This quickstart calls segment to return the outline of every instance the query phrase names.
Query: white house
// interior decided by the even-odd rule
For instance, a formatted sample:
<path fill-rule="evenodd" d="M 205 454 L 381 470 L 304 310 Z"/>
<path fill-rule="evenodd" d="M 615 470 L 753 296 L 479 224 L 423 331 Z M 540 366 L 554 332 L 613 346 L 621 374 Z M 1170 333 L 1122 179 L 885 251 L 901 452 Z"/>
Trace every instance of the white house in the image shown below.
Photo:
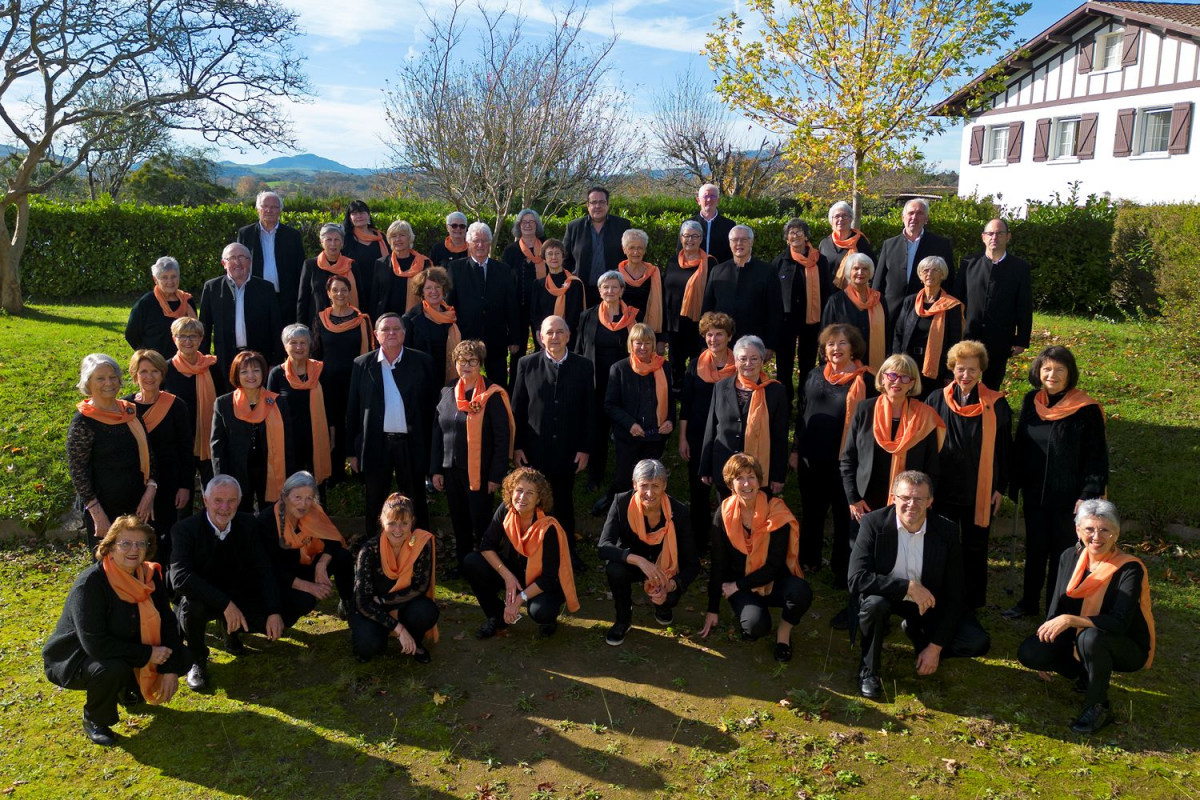
<path fill-rule="evenodd" d="M 1006 90 L 979 94 L 986 75 L 982 75 L 936 107 L 941 114 L 968 114 L 969 120 L 963 135 L 959 196 L 975 193 L 999 195 L 1006 206 L 1022 209 L 1026 200 L 1047 200 L 1057 193 L 1065 196 L 1072 182 L 1079 182 L 1081 196 L 1096 193 L 1143 203 L 1200 201 L 1200 148 L 1192 144 L 1194 111 L 1200 96 L 1200 3 L 1132 2 L 1085 2 L 996 65 Z"/>

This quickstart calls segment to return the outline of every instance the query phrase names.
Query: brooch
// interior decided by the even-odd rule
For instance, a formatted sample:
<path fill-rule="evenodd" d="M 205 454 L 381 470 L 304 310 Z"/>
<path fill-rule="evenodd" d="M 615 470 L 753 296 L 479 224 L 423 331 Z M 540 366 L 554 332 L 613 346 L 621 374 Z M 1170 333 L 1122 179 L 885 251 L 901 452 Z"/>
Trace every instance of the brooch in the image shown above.
<path fill-rule="evenodd" d="M 264 401 L 269 405 L 274 405 L 274 398 L 270 397 L 269 397 Z"/>
<path fill-rule="evenodd" d="M 482 403 L 472 400 L 468 405 L 468 413 L 475 414 L 480 413 L 483 409 Z"/>

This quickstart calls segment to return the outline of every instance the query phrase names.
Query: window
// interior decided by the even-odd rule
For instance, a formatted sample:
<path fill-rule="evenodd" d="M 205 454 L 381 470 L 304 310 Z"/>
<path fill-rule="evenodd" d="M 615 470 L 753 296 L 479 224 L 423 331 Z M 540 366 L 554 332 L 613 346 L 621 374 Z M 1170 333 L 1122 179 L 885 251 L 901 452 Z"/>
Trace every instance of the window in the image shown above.
<path fill-rule="evenodd" d="M 1166 154 L 1168 150 L 1172 110 L 1169 106 L 1165 108 L 1151 108 L 1139 110 L 1135 125 L 1135 135 L 1136 143 L 1135 154 Z"/>
<path fill-rule="evenodd" d="M 987 132 L 987 144 L 986 163 L 1007 163 L 1009 135 L 1009 125 L 990 127 Z"/>
<path fill-rule="evenodd" d="M 1078 137 L 1080 122 L 1080 117 L 1054 119 L 1052 138 L 1051 160 L 1077 158 Z"/>
<path fill-rule="evenodd" d="M 1100 71 L 1114 70 L 1121 68 L 1123 31 L 1120 30 L 1098 37 L 1096 41 L 1097 55 L 1094 71 Z"/>

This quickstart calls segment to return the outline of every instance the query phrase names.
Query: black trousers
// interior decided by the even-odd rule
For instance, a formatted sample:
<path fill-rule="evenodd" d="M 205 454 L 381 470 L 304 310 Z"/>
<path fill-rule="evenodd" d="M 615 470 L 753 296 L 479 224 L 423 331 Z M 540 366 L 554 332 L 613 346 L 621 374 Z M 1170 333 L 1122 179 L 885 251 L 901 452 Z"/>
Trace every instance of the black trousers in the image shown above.
<path fill-rule="evenodd" d="M 645 582 L 645 575 L 640 568 L 626 563 L 610 561 L 606 563 L 606 575 L 613 597 L 616 613 L 615 620 L 620 623 L 631 624 L 633 608 L 632 597 L 633 586 Z M 678 590 L 667 593 L 664 601 L 659 608 L 673 610 L 678 604 L 683 592 Z"/>
<path fill-rule="evenodd" d="M 176 608 L 179 623 L 194 658 L 194 663 L 202 665 L 207 662 L 209 650 L 205 641 L 206 624 L 214 620 L 218 621 L 220 634 L 225 635 L 224 608 L 213 608 L 198 600 L 190 597 L 181 597 Z M 290 590 L 283 594 L 284 609 L 281 614 L 285 628 L 290 627 L 303 615 L 312 611 L 316 601 L 312 595 Z M 251 633 L 264 633 L 268 614 L 265 608 L 245 598 L 236 597 L 231 600 L 241 612 Z"/>
<path fill-rule="evenodd" d="M 1077 541 L 1072 507 L 1051 508 L 1031 505 L 1027 499 L 1024 508 L 1026 548 L 1021 606 L 1027 613 L 1036 616 L 1039 611 L 1039 598 L 1045 596 L 1045 609 L 1048 609 L 1055 589 L 1058 556 Z"/>
<path fill-rule="evenodd" d="M 416 528 L 428 530 L 430 524 L 425 492 L 425 477 L 423 467 L 417 466 L 426 462 L 416 451 L 416 442 L 406 434 L 385 434 L 384 463 L 362 474 L 365 493 L 364 525 L 367 537 L 371 537 L 378 532 L 378 519 L 384 503 L 392 491 L 392 480 L 394 475 L 398 491 L 411 499 L 414 506 Z"/>
<path fill-rule="evenodd" d="M 391 632 L 388 628 L 354 610 L 349 617 L 352 652 L 358 658 L 369 659 L 382 654 L 386 651 Z M 395 607 L 399 621 L 412 637 L 418 648 L 423 648 L 424 637 L 437 623 L 440 613 L 436 603 L 424 594 Z"/>
<path fill-rule="evenodd" d="M 1002 350 L 993 350 L 990 346 L 987 350 L 988 358 L 988 366 L 981 376 L 981 382 L 989 388 L 999 391 L 1007 371 L 1007 361 L 1011 354 L 1011 348 L 1006 348 Z"/>
<path fill-rule="evenodd" d="M 611 422 L 607 415 L 602 412 L 605 394 L 598 392 L 596 396 L 596 407 L 599 411 L 593 420 L 594 432 L 592 446 L 587 468 L 588 482 L 597 486 L 605 486 L 604 479 L 608 461 L 609 446 L 612 439 Z"/>
<path fill-rule="evenodd" d="M 462 570 L 478 602 L 486 617 L 503 620 L 505 584 L 504 579 L 488 562 L 480 552 L 473 552 L 464 559 Z M 565 603 L 565 596 L 560 589 L 549 592 L 543 592 L 529 601 L 527 605 L 530 618 L 537 624 L 547 624 L 555 622 L 560 614 Z M 513 570 L 520 581 L 523 577 L 518 571 Z"/>
<path fill-rule="evenodd" d="M 879 595 L 859 597 L 858 623 L 862 637 L 862 669 L 879 675 L 883 644 L 889 618 L 893 614 L 900 616 L 906 621 L 906 631 L 918 654 L 930 643 L 930 632 L 927 618 L 921 615 L 916 603 L 903 600 L 895 603 L 887 598 Z M 973 658 L 985 655 L 990 648 L 990 635 L 972 619 L 962 619 L 959 623 L 950 643 L 940 653 L 942 659 L 956 657 Z"/>
<path fill-rule="evenodd" d="M 701 352 L 705 345 L 698 331 L 698 323 L 681 316 L 678 320 L 678 330 L 665 332 L 669 350 L 669 362 L 672 374 L 672 386 L 676 394 L 680 391 L 685 378 L 687 365 L 690 360 Z"/>
<path fill-rule="evenodd" d="M 326 571 L 334 584 L 339 598 L 352 608 L 354 601 L 354 557 L 347 548 L 339 548 L 329 552 L 331 559 Z M 312 582 L 315 577 L 315 565 L 320 555 L 309 565 L 298 564 L 293 577 Z M 293 591 L 312 599 L 313 609 L 317 601 L 313 596 L 305 592 L 300 592 L 289 587 L 287 591 Z"/>
<path fill-rule="evenodd" d="M 201 492 L 214 475 L 211 460 L 200 460 L 197 456 L 195 460 L 197 470 L 199 474 Z M 183 509 L 176 510 L 178 519 L 182 519 L 192 515 L 195 511 L 197 504 L 197 493 L 194 485 L 189 485 L 189 500 Z M 202 497 L 199 506 L 203 508 Z"/>
<path fill-rule="evenodd" d="M 752 591 L 739 590 L 728 598 L 743 637 L 754 640 L 766 635 L 771 629 L 770 607 L 782 607 L 782 620 L 794 625 L 799 622 L 812 604 L 813 594 L 807 581 L 789 574 L 774 580 L 771 593 L 765 596 Z"/>
<path fill-rule="evenodd" d="M 981 527 L 974 524 L 975 506 L 938 502 L 933 508 L 933 512 L 955 523 L 959 530 L 963 564 L 964 592 L 963 598 L 967 608 L 978 609 L 986 605 L 990 527 Z"/>
<path fill-rule="evenodd" d="M 119 700 L 127 690 L 140 691 L 132 668 L 123 659 L 106 659 L 98 661 L 87 657 L 76 673 L 63 688 L 70 690 L 86 690 L 84 718 L 97 725 L 110 727 L 118 721 L 119 717 L 117 708 Z"/>
<path fill-rule="evenodd" d="M 1071 679 L 1077 678 L 1082 674 L 1087 674 L 1088 684 L 1085 699 L 1085 707 L 1108 702 L 1108 689 L 1113 670 L 1124 672 L 1136 672 L 1144 666 L 1148 655 L 1147 650 L 1127 636 L 1108 632 L 1096 628 L 1068 629 L 1051 643 L 1041 642 L 1035 634 L 1025 638 L 1018 650 L 1018 660 L 1029 669 L 1054 672 Z"/>
<path fill-rule="evenodd" d="M 508 357 L 509 363 L 505 386 L 506 391 L 511 394 L 512 388 L 515 383 L 518 365 L 519 360 L 526 355 L 529 347 L 528 340 L 531 330 L 529 322 L 527 321 L 522 324 L 522 342 L 518 352 L 514 354 L 510 353 Z M 522 319 L 528 320 L 528 313 L 527 310 L 522 314 Z"/>
<path fill-rule="evenodd" d="M 572 463 L 559 467 L 549 464 L 532 463 L 529 465 L 543 474 L 549 482 L 553 498 L 552 514 L 559 522 L 566 533 L 571 553 L 576 554 L 576 516 L 573 492 L 576 480 L 576 465 Z"/>
<path fill-rule="evenodd" d="M 634 469 L 640 460 L 649 459 L 661 460 L 665 447 L 666 441 L 662 438 L 650 441 L 646 441 L 636 438 L 632 442 L 619 439 L 615 440 L 615 461 L 613 481 L 609 490 L 610 498 L 620 492 L 629 491 L 632 486 L 632 478 Z"/>
<path fill-rule="evenodd" d="M 487 355 L 484 361 L 484 369 L 488 378 L 504 387 L 507 391 L 511 391 L 511 385 L 509 381 L 508 347 L 502 344 L 487 342 Z M 435 371 L 440 369 L 440 365 L 435 367 Z"/>
<path fill-rule="evenodd" d="M 467 470 L 456 467 L 444 469 L 444 484 L 456 546 L 456 560 L 460 566 L 466 556 L 477 548 L 491 520 L 495 507 L 495 495 L 486 490 L 486 476 L 481 476 L 481 488 L 477 491 L 470 490 L 470 484 Z"/>
<path fill-rule="evenodd" d="M 712 486 L 703 483 L 699 474 L 699 447 L 691 449 L 692 456 L 688 464 L 689 496 L 690 519 L 694 536 L 697 553 L 702 557 L 707 554 L 710 546 L 714 515 L 712 504 Z"/>
<path fill-rule="evenodd" d="M 801 501 L 800 561 L 807 571 L 810 566 L 817 568 L 822 564 L 825 520 L 828 513 L 832 513 L 833 539 L 830 559 L 834 589 L 846 589 L 850 550 L 849 529 L 850 523 L 849 504 L 845 497 L 844 488 L 837 462 L 808 464 L 801 460 L 798 471 Z"/>
<path fill-rule="evenodd" d="M 795 373 L 798 366 L 802 381 L 809 370 L 816 365 L 818 339 L 821 328 L 819 323 L 809 325 L 802 322 L 806 310 L 794 308 L 792 312 L 784 315 L 778 347 L 776 353 L 777 378 L 783 385 L 789 408 L 792 406 L 795 394 Z"/>

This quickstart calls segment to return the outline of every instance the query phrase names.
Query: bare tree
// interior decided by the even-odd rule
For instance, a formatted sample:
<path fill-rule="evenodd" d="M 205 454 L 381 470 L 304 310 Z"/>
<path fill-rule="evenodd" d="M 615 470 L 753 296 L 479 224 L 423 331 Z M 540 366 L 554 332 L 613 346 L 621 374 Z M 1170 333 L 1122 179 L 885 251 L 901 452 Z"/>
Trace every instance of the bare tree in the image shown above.
<path fill-rule="evenodd" d="M 75 134 L 85 141 L 92 140 L 94 144 L 80 166 L 86 177 L 90 196 L 93 201 L 106 192 L 114 201 L 118 198 L 126 179 L 137 164 L 170 147 L 171 143 L 170 131 L 153 112 L 133 117 L 96 117 L 80 125 Z M 135 96 L 117 86 L 88 87 L 82 94 L 84 104 L 100 108 L 106 105 L 121 109 L 135 100 Z"/>
<path fill-rule="evenodd" d="M 23 308 L 18 272 L 28 229 L 30 195 L 43 193 L 79 167 L 98 146 L 132 120 L 157 119 L 164 128 L 198 131 L 208 140 L 251 145 L 291 146 L 290 124 L 276 103 L 283 98 L 300 100 L 308 94 L 308 83 L 301 70 L 303 60 L 290 46 L 297 33 L 296 14 L 275 0 L 6 0 L 0 11 L 0 53 L 5 67 L 0 79 L 0 120 L 24 152 L 20 165 L 8 178 L 0 199 L 0 306 L 14 314 Z M 110 103 L 111 94 L 98 90 L 114 86 L 122 88 L 124 102 Z M 16 207 L 16 225 L 10 233 L 5 214 L 10 205 Z M 49 171 L 42 168 L 51 161 L 57 166 Z"/>
<path fill-rule="evenodd" d="M 739 140 L 736 123 L 711 88 L 690 71 L 677 76 L 673 87 L 664 87 L 654 100 L 652 135 L 660 154 L 670 163 L 678 166 L 692 182 L 717 184 L 723 195 L 753 197 L 762 195 L 774 185 L 781 164 L 782 144 L 771 136 L 762 136 L 754 146 Z"/>
<path fill-rule="evenodd" d="M 429 20 L 431 28 L 425 51 L 405 62 L 385 94 L 394 171 L 412 171 L 431 184 L 437 194 L 477 218 L 498 224 L 520 207 L 538 207 L 550 215 L 575 198 L 585 183 L 632 168 L 641 147 L 636 127 L 629 123 L 627 95 L 615 85 L 608 60 L 617 37 L 591 45 L 581 35 L 588 10 L 574 4 L 555 14 L 543 36 L 528 32 L 526 18 L 478 5 L 482 36 L 474 59 L 464 52 L 464 0 L 457 0 L 447 17 Z"/>

